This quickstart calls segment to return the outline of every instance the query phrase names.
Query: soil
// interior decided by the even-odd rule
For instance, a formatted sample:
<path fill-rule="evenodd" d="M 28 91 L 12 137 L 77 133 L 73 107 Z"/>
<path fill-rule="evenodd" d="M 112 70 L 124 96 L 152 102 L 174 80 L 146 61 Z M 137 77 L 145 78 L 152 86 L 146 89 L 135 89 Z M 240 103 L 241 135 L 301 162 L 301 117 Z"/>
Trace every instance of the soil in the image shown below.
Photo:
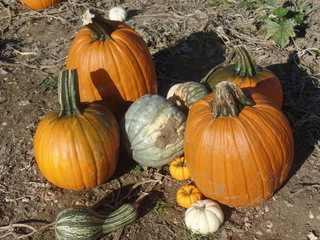
<path fill-rule="evenodd" d="M 103 214 L 112 211 L 124 202 L 133 202 L 140 196 L 144 196 L 139 208 L 139 218 L 122 229 L 108 234 L 103 239 L 143 240 L 194 239 L 270 239 L 314 240 L 320 238 L 320 90 L 320 60 L 319 56 L 320 22 L 320 1 L 311 1 L 313 10 L 304 21 L 307 30 L 299 32 L 286 48 L 281 49 L 271 40 L 265 40 L 259 21 L 264 11 L 230 8 L 212 7 L 209 0 L 116 0 L 71 0 L 41 11 L 31 11 L 15 0 L 0 0 L 0 7 L 0 152 L 0 227 L 0 239 L 54 239 L 53 227 L 48 226 L 62 209 L 74 205 L 85 205 Z M 110 180 L 102 185 L 80 192 L 61 189 L 48 182 L 39 171 L 33 153 L 33 138 L 38 123 L 47 112 L 58 108 L 57 91 L 57 78 L 60 70 L 64 69 L 65 62 L 71 42 L 78 30 L 82 28 L 81 15 L 88 7 L 107 16 L 110 8 L 118 4 L 128 10 L 126 23 L 139 33 L 147 43 L 155 63 L 159 87 L 159 94 L 165 96 L 171 85 L 187 81 L 200 81 L 212 68 L 225 61 L 234 45 L 245 44 L 259 65 L 267 67 L 277 75 L 282 83 L 284 94 L 283 111 L 289 119 L 295 137 L 295 157 L 293 166 L 287 181 L 263 206 L 248 208 L 230 208 L 222 205 L 226 220 L 218 231 L 208 236 L 192 235 L 183 223 L 185 209 L 176 204 L 175 195 L 178 188 L 192 182 L 175 180 L 170 176 L 167 165 L 160 168 L 147 168 L 139 165 L 121 154 L 116 172 Z M 140 186 L 133 185 L 140 182 Z"/>

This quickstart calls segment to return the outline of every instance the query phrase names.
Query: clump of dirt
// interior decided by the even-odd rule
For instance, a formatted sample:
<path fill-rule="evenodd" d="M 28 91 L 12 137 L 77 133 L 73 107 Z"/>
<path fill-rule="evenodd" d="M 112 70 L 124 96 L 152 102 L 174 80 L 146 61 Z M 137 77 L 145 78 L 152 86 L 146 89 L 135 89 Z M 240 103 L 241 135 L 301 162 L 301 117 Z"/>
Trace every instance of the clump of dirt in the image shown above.
<path fill-rule="evenodd" d="M 3 0 L 0 4 L 0 143 L 0 239 L 55 239 L 51 224 L 59 212 L 65 208 L 74 205 L 82 205 L 90 207 L 102 214 L 110 212 L 125 202 L 133 202 L 141 196 L 145 196 L 140 204 L 138 220 L 120 230 L 109 234 L 103 239 L 147 239 L 260 239 L 305 239 L 314 240 L 320 238 L 320 174 L 320 109 L 320 61 L 319 57 L 320 5 L 319 1 L 310 1 L 313 10 L 305 20 L 306 28 L 304 35 L 293 38 L 288 46 L 281 49 L 273 41 L 264 39 L 259 20 L 264 13 L 260 11 L 210 6 L 210 0 L 187 1 L 175 0 L 125 0 L 121 1 L 101 0 L 70 0 L 45 10 L 31 11 L 15 0 Z M 86 9 L 95 10 L 107 17 L 109 10 L 116 4 L 127 9 L 128 15 L 126 23 L 139 33 L 147 43 L 156 67 L 160 95 L 164 96 L 173 84 L 189 81 L 200 81 L 212 68 L 225 61 L 235 45 L 242 44 L 246 45 L 258 64 L 272 70 L 280 79 L 284 94 L 283 111 L 292 125 L 295 141 L 295 157 L 293 167 L 285 184 L 263 206 L 251 208 L 232 208 L 222 206 L 226 219 L 222 227 L 214 234 L 207 236 L 194 236 L 186 228 L 183 220 L 185 210 L 176 204 L 175 194 L 182 185 L 190 184 L 192 180 L 180 181 L 171 178 L 167 165 L 160 168 L 143 168 L 121 153 L 115 175 L 105 184 L 80 192 L 61 189 L 49 183 L 41 174 L 35 162 L 33 151 L 33 139 L 37 125 L 45 114 L 58 108 L 57 89 L 57 77 L 64 67 L 69 47 L 76 33 L 82 26 L 81 18 Z M 157 182 L 144 182 L 152 179 Z M 144 183 L 136 187 L 137 182 Z"/>

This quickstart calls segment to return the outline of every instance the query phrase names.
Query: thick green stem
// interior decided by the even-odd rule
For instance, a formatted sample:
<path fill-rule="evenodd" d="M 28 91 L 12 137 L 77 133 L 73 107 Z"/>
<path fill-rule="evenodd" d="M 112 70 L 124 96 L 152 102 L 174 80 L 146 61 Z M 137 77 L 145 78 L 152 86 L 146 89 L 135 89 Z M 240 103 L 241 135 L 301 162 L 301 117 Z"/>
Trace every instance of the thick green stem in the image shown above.
<path fill-rule="evenodd" d="M 116 28 L 109 23 L 109 21 L 102 16 L 97 13 L 90 11 L 90 13 L 85 15 L 84 18 L 91 18 L 83 20 L 89 23 L 85 26 L 89 28 L 93 35 L 93 38 L 91 42 L 93 42 L 99 40 L 99 41 L 112 40 L 111 35 L 117 28 Z"/>
<path fill-rule="evenodd" d="M 226 81 L 224 81 L 217 84 L 215 88 L 215 95 L 214 99 L 211 103 L 212 107 L 212 112 L 213 118 L 222 117 L 226 117 L 230 116 L 237 117 L 245 106 L 252 106 L 255 104 L 244 95 L 240 88 L 236 84 Z"/>
<path fill-rule="evenodd" d="M 184 159 L 180 159 L 180 161 L 174 165 L 177 167 L 185 167 L 186 165 L 186 163 Z"/>
<path fill-rule="evenodd" d="M 81 114 L 81 108 L 79 92 L 78 87 L 78 80 L 77 71 L 74 69 L 67 69 L 69 70 L 64 70 L 60 72 L 60 74 L 58 82 L 58 89 L 60 108 L 61 106 L 59 117 L 65 116 L 66 115 L 70 115 Z"/>
<path fill-rule="evenodd" d="M 257 73 L 261 71 L 261 70 L 257 65 L 255 61 L 245 46 L 241 45 L 243 46 L 239 46 L 235 47 L 235 49 L 238 59 L 238 61 L 236 65 L 236 74 L 237 76 L 248 77 L 252 77 Z"/>

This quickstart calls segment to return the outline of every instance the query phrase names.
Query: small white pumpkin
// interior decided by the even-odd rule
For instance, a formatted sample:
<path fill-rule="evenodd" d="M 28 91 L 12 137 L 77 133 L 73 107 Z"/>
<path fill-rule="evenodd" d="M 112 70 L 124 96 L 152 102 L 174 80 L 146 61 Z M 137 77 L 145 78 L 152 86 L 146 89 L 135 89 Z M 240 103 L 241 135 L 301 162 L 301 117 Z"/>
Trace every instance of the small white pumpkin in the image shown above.
<path fill-rule="evenodd" d="M 207 234 L 213 233 L 219 229 L 222 224 L 224 220 L 224 216 L 223 212 L 217 202 L 209 199 L 205 199 L 203 200 L 199 200 L 190 206 L 185 213 L 185 224 L 193 233 L 202 234 L 206 235 Z"/>
<path fill-rule="evenodd" d="M 127 17 L 127 13 L 125 9 L 121 7 L 114 7 L 110 10 L 109 15 L 109 19 L 111 20 L 124 22 L 125 21 Z"/>

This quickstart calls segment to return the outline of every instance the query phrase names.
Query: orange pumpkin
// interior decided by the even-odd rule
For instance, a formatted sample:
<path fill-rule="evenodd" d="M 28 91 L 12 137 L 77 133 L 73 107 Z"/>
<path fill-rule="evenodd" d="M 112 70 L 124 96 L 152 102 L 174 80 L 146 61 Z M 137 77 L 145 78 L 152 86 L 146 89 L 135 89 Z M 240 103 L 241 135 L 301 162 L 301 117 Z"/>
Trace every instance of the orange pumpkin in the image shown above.
<path fill-rule="evenodd" d="M 106 108 L 101 105 L 93 104 L 86 106 L 80 105 L 77 87 L 77 78 L 74 70 L 62 71 L 59 80 L 59 93 L 61 110 L 49 112 L 40 122 L 37 128 L 34 141 L 34 152 L 36 161 L 40 170 L 46 179 L 55 185 L 62 188 L 74 190 L 82 190 L 96 186 L 105 182 L 112 176 L 115 170 L 117 162 L 119 145 L 119 130 L 117 122 L 113 114 Z"/>
<path fill-rule="evenodd" d="M 20 0 L 23 5 L 28 8 L 34 10 L 39 10 L 43 9 L 48 8 L 57 4 L 61 3 L 61 0 Z"/>
<path fill-rule="evenodd" d="M 157 81 L 153 61 L 146 44 L 140 35 L 122 22 L 108 20 L 99 15 L 94 15 L 90 23 L 80 30 L 75 37 L 69 50 L 66 65 L 70 69 L 77 69 L 79 77 L 79 81 L 80 97 L 82 102 L 92 102 L 99 101 L 112 110 L 118 119 L 122 119 L 121 118 L 132 102 L 146 94 L 157 94 Z"/>
<path fill-rule="evenodd" d="M 261 205 L 270 198 L 286 179 L 293 162 L 293 137 L 291 128 L 284 114 L 272 103 L 270 99 L 259 93 L 247 90 L 245 96 L 235 84 L 225 81 L 216 85 L 215 92 L 194 103 L 188 115 L 184 140 L 184 155 L 193 180 L 202 193 L 207 197 L 232 207 L 244 207 Z"/>
<path fill-rule="evenodd" d="M 187 185 L 183 186 L 177 191 L 176 198 L 179 205 L 185 208 L 188 208 L 194 203 L 201 199 L 202 199 L 203 194 L 201 192 L 196 186 L 192 185 Z"/>
<path fill-rule="evenodd" d="M 237 63 L 222 67 L 216 70 L 208 77 L 206 81 L 210 86 L 213 91 L 216 84 L 222 81 L 228 81 L 232 82 L 236 84 L 242 88 L 250 88 L 270 98 L 274 104 L 280 108 L 282 107 L 283 100 L 283 96 L 281 84 L 279 80 L 276 75 L 266 68 L 262 68 L 258 66 L 253 58 L 250 54 L 245 46 L 239 46 L 235 48 L 238 59 Z"/>
<path fill-rule="evenodd" d="M 180 157 L 178 158 L 177 158 L 172 161 L 171 162 L 169 168 L 170 173 L 172 176 L 174 178 L 178 180 L 186 180 L 190 178 L 191 177 L 190 172 L 187 166 L 186 167 L 186 162 L 184 157 Z"/>

